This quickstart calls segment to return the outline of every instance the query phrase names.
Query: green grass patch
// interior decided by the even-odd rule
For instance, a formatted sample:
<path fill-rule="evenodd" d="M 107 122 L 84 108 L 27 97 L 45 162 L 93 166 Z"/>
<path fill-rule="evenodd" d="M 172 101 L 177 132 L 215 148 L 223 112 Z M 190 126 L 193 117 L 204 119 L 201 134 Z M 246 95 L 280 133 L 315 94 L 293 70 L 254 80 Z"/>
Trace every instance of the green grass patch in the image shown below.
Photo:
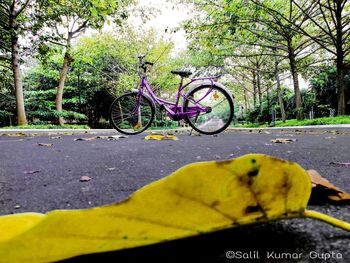
<path fill-rule="evenodd" d="M 301 121 L 294 119 L 290 120 L 286 120 L 285 124 L 281 121 L 276 121 L 275 126 L 276 127 L 298 126 L 302 126 L 323 125 L 327 125 L 346 124 L 350 124 L 350 116 L 339 116 L 335 117 L 327 117 L 311 119 L 301 120 Z M 263 124 L 249 124 L 235 125 L 236 128 L 261 128 L 270 127 L 272 126 L 267 123 Z"/>
<path fill-rule="evenodd" d="M 89 129 L 91 128 L 87 125 L 74 125 L 66 124 L 61 126 L 61 125 L 46 124 L 44 125 L 33 125 L 17 126 L 13 126 L 3 127 L 3 129 Z"/>

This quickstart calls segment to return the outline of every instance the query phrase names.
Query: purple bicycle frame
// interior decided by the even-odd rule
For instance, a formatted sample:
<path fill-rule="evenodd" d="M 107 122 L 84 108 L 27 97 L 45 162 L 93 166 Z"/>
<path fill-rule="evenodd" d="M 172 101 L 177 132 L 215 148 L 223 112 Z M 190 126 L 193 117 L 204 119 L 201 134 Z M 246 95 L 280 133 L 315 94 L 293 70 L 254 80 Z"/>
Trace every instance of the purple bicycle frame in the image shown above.
<path fill-rule="evenodd" d="M 208 96 L 212 90 L 212 88 L 214 85 L 214 81 L 218 78 L 217 76 L 209 77 L 198 78 L 194 78 L 189 82 L 183 86 L 183 79 L 181 79 L 177 93 L 176 102 L 171 102 L 160 98 L 155 95 L 147 81 L 146 77 L 142 76 L 139 86 L 139 90 L 138 99 L 136 106 L 133 113 L 137 112 L 141 103 L 142 96 L 145 89 L 155 103 L 164 108 L 167 112 L 169 117 L 174 120 L 184 119 L 186 116 L 191 117 L 197 116 L 198 112 L 207 112 L 207 108 L 200 105 L 198 103 Z M 196 81 L 200 81 L 201 80 L 210 80 L 211 84 L 211 88 L 208 91 L 203 97 L 198 100 L 193 102 L 197 105 L 188 107 L 188 111 L 184 112 L 184 106 L 179 106 L 180 98 L 181 97 L 188 99 L 182 91 L 191 84 Z"/>

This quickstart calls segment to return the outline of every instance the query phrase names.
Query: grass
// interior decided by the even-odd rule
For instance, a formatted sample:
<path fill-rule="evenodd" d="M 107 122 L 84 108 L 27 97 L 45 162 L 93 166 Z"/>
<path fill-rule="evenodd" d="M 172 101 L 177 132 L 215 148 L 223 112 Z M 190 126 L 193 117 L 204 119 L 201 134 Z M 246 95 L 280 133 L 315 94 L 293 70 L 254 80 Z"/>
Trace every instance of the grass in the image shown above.
<path fill-rule="evenodd" d="M 276 121 L 275 127 L 299 126 L 304 126 L 321 125 L 325 125 L 346 124 L 350 124 L 350 116 L 339 116 L 335 117 L 327 117 L 311 119 L 303 120 L 300 121 L 295 119 L 290 120 L 286 120 L 285 124 L 281 121 Z M 240 128 L 238 127 L 257 128 L 261 128 L 268 127 L 272 126 L 266 123 L 264 124 L 245 124 L 234 127 Z"/>
<path fill-rule="evenodd" d="M 19 126 L 15 126 L 1 127 L 4 129 L 89 129 L 91 128 L 87 125 L 73 125 L 67 124 L 60 126 L 62 125 L 45 124 L 47 125 L 29 125 Z"/>

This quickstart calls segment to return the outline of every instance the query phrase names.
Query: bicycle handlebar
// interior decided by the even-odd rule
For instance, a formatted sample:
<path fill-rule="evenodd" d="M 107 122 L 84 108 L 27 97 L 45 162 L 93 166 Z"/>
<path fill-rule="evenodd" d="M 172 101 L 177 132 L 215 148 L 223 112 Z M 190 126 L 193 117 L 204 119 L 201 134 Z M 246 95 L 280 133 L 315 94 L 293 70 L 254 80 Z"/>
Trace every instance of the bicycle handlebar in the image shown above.
<path fill-rule="evenodd" d="M 147 65 L 153 66 L 154 64 L 154 63 L 146 61 L 144 62 L 142 61 L 145 56 L 146 55 L 140 55 L 139 57 L 138 55 L 139 62 L 139 66 L 142 70 L 143 68 L 144 73 L 146 73 L 147 69 Z"/>

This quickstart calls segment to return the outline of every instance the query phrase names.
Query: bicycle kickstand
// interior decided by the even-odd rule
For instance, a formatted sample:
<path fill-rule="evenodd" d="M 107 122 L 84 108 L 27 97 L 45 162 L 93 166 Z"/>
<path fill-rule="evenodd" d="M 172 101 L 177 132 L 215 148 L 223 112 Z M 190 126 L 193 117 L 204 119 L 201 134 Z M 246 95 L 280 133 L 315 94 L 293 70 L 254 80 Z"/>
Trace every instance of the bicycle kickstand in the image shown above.
<path fill-rule="evenodd" d="M 194 122 L 196 123 L 199 115 L 200 113 L 198 110 L 195 118 L 195 121 Z M 192 127 L 189 135 L 190 136 L 192 136 L 193 129 Z"/>

